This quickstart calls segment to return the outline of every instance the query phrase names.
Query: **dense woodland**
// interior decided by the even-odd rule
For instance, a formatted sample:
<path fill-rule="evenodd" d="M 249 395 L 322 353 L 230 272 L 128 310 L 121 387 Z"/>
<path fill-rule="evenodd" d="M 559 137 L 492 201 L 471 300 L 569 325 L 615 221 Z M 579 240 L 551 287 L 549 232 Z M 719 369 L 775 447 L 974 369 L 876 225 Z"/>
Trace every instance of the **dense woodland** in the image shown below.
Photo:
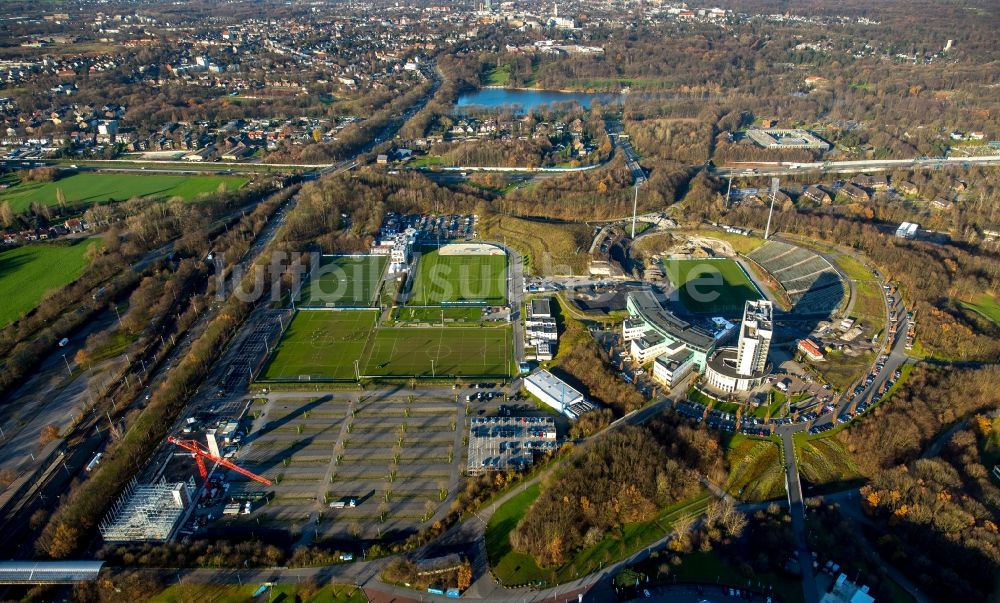
<path fill-rule="evenodd" d="M 585 415 L 573 427 L 583 435 L 589 435 L 610 423 L 610 418 L 622 416 L 643 406 L 647 400 L 636 389 L 623 382 L 610 368 L 607 356 L 578 320 L 562 316 L 561 351 L 557 357 L 558 365 L 554 371 L 584 392 L 588 398 L 606 407 L 601 412 Z M 565 314 L 565 307 L 560 303 L 560 310 Z"/>
<path fill-rule="evenodd" d="M 869 475 L 915 460 L 930 443 L 950 425 L 968 418 L 976 413 L 1000 408 L 1000 392 L 996 386 L 1000 381 L 1000 366 L 991 365 L 980 368 L 967 369 L 924 367 L 914 371 L 901 389 L 884 404 L 877 405 L 866 418 L 853 425 L 838 436 L 858 463 L 859 468 L 864 474 Z"/>
<path fill-rule="evenodd" d="M 541 565 L 560 565 L 570 559 L 577 550 L 593 545 L 625 524 L 649 520 L 662 508 L 696 494 L 701 488 L 696 472 L 709 475 L 722 472 L 722 454 L 716 434 L 670 418 L 662 418 L 642 427 L 629 426 L 606 435 L 584 446 L 553 476 L 547 480 L 540 496 L 527 512 L 510 537 L 515 550 L 531 554 Z"/>
<path fill-rule="evenodd" d="M 971 430 L 964 430 L 953 437 L 942 458 L 923 459 L 876 473 L 862 491 L 866 508 L 887 530 L 877 543 L 884 556 L 915 579 L 921 587 L 943 600 L 986 601 L 998 591 L 997 570 L 1000 565 L 1000 535 L 997 527 L 1000 520 L 1000 492 L 982 463 L 975 436 Z"/>
<path fill-rule="evenodd" d="M 993 422 L 978 414 L 1000 409 L 1000 396 L 995 385 L 1000 381 L 1000 369 L 993 365 L 975 369 L 921 368 L 914 372 L 901 390 L 838 436 L 851 454 L 860 470 L 871 479 L 862 491 L 866 507 L 878 522 L 883 534 L 876 540 L 885 557 L 931 592 L 945 599 L 979 601 L 999 586 L 984 576 L 995 576 L 1000 563 L 1000 491 L 991 477 L 983 453 L 984 442 L 993 436 Z"/>

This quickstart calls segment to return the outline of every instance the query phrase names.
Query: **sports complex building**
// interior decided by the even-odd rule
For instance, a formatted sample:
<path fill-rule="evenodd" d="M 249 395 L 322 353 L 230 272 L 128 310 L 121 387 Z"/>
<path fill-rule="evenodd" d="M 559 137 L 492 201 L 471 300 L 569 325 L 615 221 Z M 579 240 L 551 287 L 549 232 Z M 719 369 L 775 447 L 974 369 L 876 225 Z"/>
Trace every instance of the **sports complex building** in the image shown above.
<path fill-rule="evenodd" d="M 740 329 L 737 346 L 719 349 L 710 359 L 705 372 L 705 381 L 710 388 L 722 393 L 746 392 L 763 383 L 765 377 L 770 371 L 768 355 L 773 334 L 773 307 L 770 301 L 747 301 Z"/>
<path fill-rule="evenodd" d="M 820 315 L 827 317 L 833 314 L 847 299 L 847 290 L 837 270 L 822 256 L 811 250 L 780 241 L 771 240 L 744 256 L 751 261 L 776 280 L 787 295 L 793 307 L 792 312 L 801 315 Z"/>
<path fill-rule="evenodd" d="M 691 360 L 699 371 L 703 371 L 710 356 L 714 353 L 717 344 L 727 339 L 733 333 L 733 325 L 727 321 L 714 322 L 719 328 L 714 332 L 683 320 L 662 306 L 650 290 L 630 292 L 627 297 L 626 306 L 631 318 L 623 324 L 623 340 L 631 342 L 630 351 L 638 363 L 643 364 L 665 354 L 675 355 L 685 349 L 691 352 Z"/>
<path fill-rule="evenodd" d="M 597 409 L 596 405 L 586 399 L 583 394 L 565 382 L 546 370 L 539 370 L 524 378 L 524 385 L 528 392 L 544 403 L 571 419 L 576 419 L 583 414 Z"/>

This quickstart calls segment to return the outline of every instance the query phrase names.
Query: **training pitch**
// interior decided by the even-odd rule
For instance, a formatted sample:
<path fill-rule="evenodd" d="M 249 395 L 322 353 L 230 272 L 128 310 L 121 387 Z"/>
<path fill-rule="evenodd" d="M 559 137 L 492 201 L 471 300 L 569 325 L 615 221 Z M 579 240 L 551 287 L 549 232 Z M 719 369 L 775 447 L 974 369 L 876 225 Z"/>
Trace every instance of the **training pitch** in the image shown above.
<path fill-rule="evenodd" d="M 383 255 L 363 255 L 359 256 L 323 256 L 315 273 L 307 276 L 300 293 L 299 304 L 304 307 L 367 307 L 373 304 L 377 294 L 378 287 L 388 262 L 388 257 Z"/>
<path fill-rule="evenodd" d="M 443 327 L 421 328 L 381 328 L 375 334 L 369 355 L 363 364 L 363 375 L 375 377 L 424 377 L 473 376 L 501 378 L 510 375 L 510 356 L 512 351 L 511 330 L 506 327 L 481 328 Z"/>
<path fill-rule="evenodd" d="M 503 304 L 506 300 L 506 256 L 501 254 L 448 254 L 445 248 L 424 253 L 420 258 L 416 277 L 408 301 L 409 305 L 434 305 L 459 302 L 494 304 Z"/>
<path fill-rule="evenodd" d="M 711 259 L 667 260 L 663 262 L 665 271 L 671 282 L 677 290 L 679 299 L 690 312 L 735 315 L 741 313 L 747 300 L 761 300 L 761 294 L 750 280 L 736 261 L 722 258 Z"/>
<path fill-rule="evenodd" d="M 264 380 L 355 379 L 354 361 L 360 358 L 378 318 L 378 311 L 353 310 L 339 311 L 307 310 L 297 312 L 259 378 Z"/>

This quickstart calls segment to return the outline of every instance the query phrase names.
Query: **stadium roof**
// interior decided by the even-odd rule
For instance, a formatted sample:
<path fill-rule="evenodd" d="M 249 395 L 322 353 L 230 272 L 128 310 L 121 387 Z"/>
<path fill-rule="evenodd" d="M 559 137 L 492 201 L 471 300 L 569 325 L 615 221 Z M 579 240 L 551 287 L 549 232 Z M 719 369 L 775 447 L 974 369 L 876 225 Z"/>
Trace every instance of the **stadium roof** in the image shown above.
<path fill-rule="evenodd" d="M 95 580 L 105 561 L 1 561 L 0 566 L 0 584 L 62 584 Z"/>
<path fill-rule="evenodd" d="M 713 349 L 715 342 L 713 335 L 706 330 L 686 322 L 664 308 L 649 290 L 629 292 L 630 298 L 637 313 L 645 322 L 663 335 L 682 342 L 689 346 L 702 351 L 709 351 Z"/>

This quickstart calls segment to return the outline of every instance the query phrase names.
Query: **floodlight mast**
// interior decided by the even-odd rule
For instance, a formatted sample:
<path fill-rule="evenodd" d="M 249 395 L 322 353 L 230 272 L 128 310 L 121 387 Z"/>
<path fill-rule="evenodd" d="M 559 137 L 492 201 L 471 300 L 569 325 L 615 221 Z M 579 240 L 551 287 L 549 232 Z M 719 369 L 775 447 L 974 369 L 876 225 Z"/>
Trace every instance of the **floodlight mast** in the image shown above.
<path fill-rule="evenodd" d="M 631 229 L 631 238 L 634 239 L 635 237 L 636 224 L 637 214 L 637 203 L 639 183 L 637 182 L 634 188 L 634 196 L 633 213 Z"/>
<path fill-rule="evenodd" d="M 765 241 L 769 239 L 769 233 L 774 204 L 779 187 L 779 178 L 773 177 L 771 183 L 771 191 L 770 208 L 764 237 Z"/>

